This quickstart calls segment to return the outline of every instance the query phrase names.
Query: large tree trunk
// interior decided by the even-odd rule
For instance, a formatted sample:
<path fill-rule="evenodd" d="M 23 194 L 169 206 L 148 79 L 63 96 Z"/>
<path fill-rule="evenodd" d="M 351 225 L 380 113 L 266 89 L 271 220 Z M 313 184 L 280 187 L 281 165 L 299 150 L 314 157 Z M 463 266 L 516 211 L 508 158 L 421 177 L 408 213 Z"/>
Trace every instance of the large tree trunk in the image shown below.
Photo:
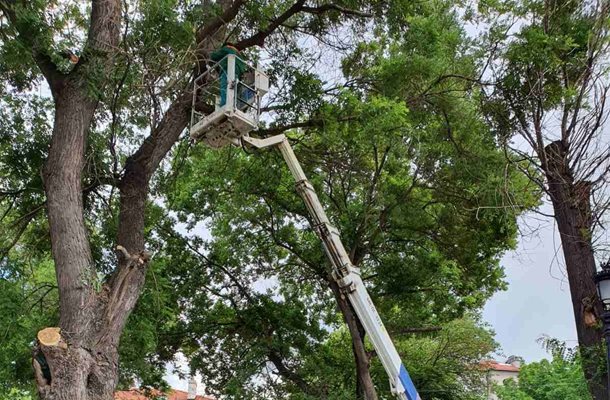
<path fill-rule="evenodd" d="M 91 18 L 87 40 L 82 59 L 69 74 L 62 74 L 45 55 L 35 54 L 51 88 L 55 104 L 55 117 L 52 138 L 43 174 L 50 231 L 51 245 L 57 279 L 60 303 L 60 328 L 61 342 L 53 344 L 41 342 L 35 347 L 33 363 L 39 396 L 43 400 L 111 400 L 118 378 L 118 339 L 126 316 L 121 315 L 122 321 L 110 321 L 104 317 L 116 302 L 118 290 L 107 285 L 100 287 L 91 253 L 83 206 L 82 176 L 88 134 L 98 103 L 89 90 L 92 83 L 103 87 L 103 82 L 92 82 L 87 72 L 91 65 L 107 71 L 112 68 L 113 55 L 119 40 L 121 2 L 117 0 L 93 0 L 91 6 Z"/>
<path fill-rule="evenodd" d="M 118 381 L 118 353 L 115 348 L 112 353 L 104 353 L 79 347 L 70 346 L 65 348 L 61 347 L 51 347 L 39 346 L 45 356 L 52 378 L 49 383 L 40 372 L 40 367 L 35 364 L 36 377 L 40 400 L 113 400 L 113 393 Z"/>
<path fill-rule="evenodd" d="M 38 391 L 42 400 L 111 400 L 118 380 L 118 345 L 122 330 L 142 291 L 148 258 L 145 248 L 144 228 L 146 204 L 150 180 L 162 160 L 178 140 L 189 120 L 191 94 L 188 89 L 178 95 L 166 112 L 163 119 L 126 163 L 123 177 L 119 183 L 120 197 L 119 225 L 117 237 L 118 265 L 105 283 L 100 287 L 92 257 L 84 215 L 81 182 L 88 133 L 98 102 L 90 96 L 92 84 L 102 91 L 105 82 L 95 80 L 112 70 L 113 58 L 119 44 L 121 0 L 91 0 L 91 17 L 87 40 L 81 59 L 67 75 L 58 70 L 49 54 L 39 51 L 38 36 L 25 29 L 19 30 L 20 37 L 31 46 L 32 54 L 50 87 L 55 101 L 55 124 L 44 175 L 52 250 L 59 289 L 61 344 L 37 343 L 33 361 Z M 219 0 L 223 13 L 210 13 L 208 21 L 197 32 L 196 52 L 200 57 L 218 46 L 226 36 L 227 25 L 235 18 L 245 2 L 241 0 Z M 279 17 L 266 29 L 238 43 L 238 47 L 243 49 L 260 43 L 290 17 L 303 9 L 305 2 L 300 0 Z M 2 3 L 2 10 L 16 27 L 27 27 L 11 7 L 15 4 L 11 1 Z M 94 69 L 96 74 L 87 75 Z"/>
<path fill-rule="evenodd" d="M 331 277 L 329 284 L 345 321 L 348 327 L 352 341 L 352 347 L 356 365 L 356 375 L 357 379 L 356 388 L 356 398 L 359 400 L 377 400 L 378 398 L 376 390 L 370 374 L 370 357 L 366 350 L 364 341 L 365 331 L 354 310 L 336 282 Z"/>
<path fill-rule="evenodd" d="M 166 113 L 164 121 L 126 163 L 125 174 L 119 185 L 121 197 L 117 240 L 122 249 L 119 253 L 119 265 L 98 293 L 94 288 L 93 281 L 96 277 L 92 263 L 82 211 L 82 194 L 80 180 L 83 159 L 82 152 L 87 130 L 96 105 L 76 90 L 67 90 L 60 95 L 70 99 L 65 107 L 62 99 L 57 99 L 56 131 L 45 173 L 45 181 L 48 195 L 54 259 L 56 263 L 60 294 L 61 330 L 65 346 L 38 346 L 37 353 L 43 354 L 51 376 L 50 382 L 40 373 L 36 358 L 34 363 L 41 400 L 111 400 L 118 380 L 118 346 L 121 333 L 143 287 L 148 256 L 144 249 L 144 222 L 149 183 L 154 172 L 188 122 L 188 96 L 174 104 Z M 55 173 L 72 164 L 78 173 Z M 52 151 L 59 148 L 63 151 Z"/>
<path fill-rule="evenodd" d="M 548 145 L 545 149 L 547 159 L 546 172 L 548 187 L 561 240 L 568 278 L 579 345 L 583 361 L 583 367 L 590 391 L 595 400 L 608 400 L 606 381 L 603 373 L 600 369 L 598 352 L 602 343 L 603 334 L 598 324 L 591 320 L 592 317 L 601 315 L 601 305 L 598 300 L 594 278 L 596 267 L 591 240 L 592 236 L 592 218 L 590 206 L 590 183 L 575 181 L 567 157 L 568 151 L 560 140 Z"/>
<path fill-rule="evenodd" d="M 35 349 L 33 363 L 40 400 L 112 400 L 118 380 L 119 362 L 118 349 L 121 333 L 144 285 L 148 256 L 145 250 L 145 212 L 150 180 L 163 159 L 177 141 L 189 122 L 191 95 L 188 89 L 179 95 L 165 113 L 163 119 L 126 163 L 123 177 L 119 183 L 120 197 L 119 224 L 117 238 L 118 264 L 108 280 L 100 287 L 92 260 L 87 231 L 84 220 L 81 182 L 87 136 L 97 105 L 97 100 L 92 99 L 89 94 L 85 65 L 79 65 L 68 75 L 63 76 L 56 71 L 46 74 L 55 100 L 56 118 L 49 155 L 45 168 L 45 189 L 47 195 L 53 257 L 55 262 L 60 298 L 60 324 L 62 340 L 60 345 L 47 346 L 40 342 Z M 93 0 L 88 41 L 83 60 L 109 70 L 112 66 L 112 55 L 117 47 L 119 38 L 120 0 Z M 204 35 L 197 47 L 205 53 L 218 46 L 225 33 L 225 25 L 235 17 L 241 2 L 220 1 L 226 9 L 222 15 L 211 19 L 210 24 L 214 29 L 201 29 Z"/>
<path fill-rule="evenodd" d="M 100 331 L 108 328 L 99 318 L 100 311 L 105 305 L 105 292 L 97 293 L 95 282 L 97 278 L 93 264 L 83 213 L 81 178 L 87 134 L 98 102 L 90 98 L 78 78 L 65 81 L 65 86 L 55 93 L 55 122 L 49 156 L 45 165 L 44 178 L 52 248 L 60 298 L 60 329 L 65 346 L 45 346 L 41 344 L 36 350 L 38 358 L 34 360 L 40 399 L 45 400 L 77 400 L 112 399 L 112 392 L 117 382 L 118 370 L 118 352 L 116 344 L 98 340 Z M 41 357 L 48 366 L 50 381 L 40 374 L 37 364 Z"/>
<path fill-rule="evenodd" d="M 60 299 L 60 325 L 66 339 L 75 345 L 81 345 L 84 338 L 83 333 L 89 330 L 92 319 L 91 306 L 95 299 L 95 294 L 92 289 L 92 283 L 95 278 L 87 233 L 84 221 L 81 180 L 81 173 L 84 163 L 84 150 L 87 134 L 97 103 L 87 98 L 85 93 L 70 80 L 66 85 L 55 97 L 55 119 L 52 139 L 48 158 L 45 165 L 44 178 L 51 241 Z"/>

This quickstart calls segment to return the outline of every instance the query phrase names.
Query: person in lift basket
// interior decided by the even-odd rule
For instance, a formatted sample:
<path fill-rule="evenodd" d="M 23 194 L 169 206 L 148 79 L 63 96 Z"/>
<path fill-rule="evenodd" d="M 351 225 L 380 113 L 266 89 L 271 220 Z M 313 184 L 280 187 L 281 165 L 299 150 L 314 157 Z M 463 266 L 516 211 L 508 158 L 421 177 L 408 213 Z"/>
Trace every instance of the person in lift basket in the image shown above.
<path fill-rule="evenodd" d="M 227 70 L 228 68 L 227 55 L 236 55 L 235 68 L 235 78 L 237 82 L 237 88 L 236 92 L 237 100 L 237 108 L 244 112 L 252 103 L 254 99 L 254 91 L 246 85 L 253 83 L 254 79 L 253 73 L 241 58 L 239 49 L 232 42 L 226 42 L 221 48 L 211 53 L 210 56 L 211 60 L 217 63 L 220 70 L 220 102 L 219 106 L 222 107 L 226 105 L 228 83 Z M 244 77 L 253 81 L 251 83 L 247 82 L 243 83 Z"/>

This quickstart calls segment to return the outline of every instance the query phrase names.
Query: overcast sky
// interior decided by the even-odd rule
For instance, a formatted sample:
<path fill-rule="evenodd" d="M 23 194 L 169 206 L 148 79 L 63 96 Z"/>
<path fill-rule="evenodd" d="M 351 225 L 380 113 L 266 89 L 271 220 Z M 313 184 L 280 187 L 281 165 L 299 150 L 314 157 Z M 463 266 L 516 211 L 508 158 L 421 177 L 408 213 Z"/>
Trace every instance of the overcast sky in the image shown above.
<path fill-rule="evenodd" d="M 496 293 L 484 308 L 483 317 L 496 332 L 496 339 L 501 345 L 503 353 L 497 356 L 498 360 L 503 361 L 503 356 L 516 355 L 524 357 L 527 363 L 549 357 L 537 341 L 543 334 L 565 341 L 571 347 L 577 344 L 568 284 L 566 278 L 559 237 L 556 227 L 551 219 L 533 213 L 523 218 L 520 223 L 524 230 L 517 249 L 506 254 L 502 261 L 509 286 L 507 291 Z M 543 211 L 550 213 L 550 207 L 546 206 Z"/>

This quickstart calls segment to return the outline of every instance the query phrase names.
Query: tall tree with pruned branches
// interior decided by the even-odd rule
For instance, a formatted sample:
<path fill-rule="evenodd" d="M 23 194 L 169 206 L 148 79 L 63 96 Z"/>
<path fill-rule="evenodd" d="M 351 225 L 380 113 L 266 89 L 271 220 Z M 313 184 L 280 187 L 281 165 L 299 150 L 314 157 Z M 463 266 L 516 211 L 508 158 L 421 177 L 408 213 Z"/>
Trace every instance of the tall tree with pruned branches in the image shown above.
<path fill-rule="evenodd" d="M 519 2 L 494 10 L 493 16 L 500 23 L 491 30 L 488 38 L 494 43 L 495 62 L 490 64 L 495 80 L 486 100 L 490 118 L 497 128 L 499 140 L 513 152 L 519 154 L 523 172 L 545 192 L 550 200 L 561 241 L 584 371 L 593 399 L 608 399 L 608 390 L 597 354 L 602 345 L 601 314 L 602 306 L 597 296 L 593 278 L 596 270 L 596 250 L 604 250 L 603 243 L 595 242 L 603 233 L 603 222 L 610 203 L 607 192 L 610 175 L 610 150 L 608 132 L 607 96 L 610 85 L 608 70 L 610 35 L 609 2 L 601 0 L 560 2 L 550 1 Z M 521 138 L 514 142 L 515 135 Z"/>

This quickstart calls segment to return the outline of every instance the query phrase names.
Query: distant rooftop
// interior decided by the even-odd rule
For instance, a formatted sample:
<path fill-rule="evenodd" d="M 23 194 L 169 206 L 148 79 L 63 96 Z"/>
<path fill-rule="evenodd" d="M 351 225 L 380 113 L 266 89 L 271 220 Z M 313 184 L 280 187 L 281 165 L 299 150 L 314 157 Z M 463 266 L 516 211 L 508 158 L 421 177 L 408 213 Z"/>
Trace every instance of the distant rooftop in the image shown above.
<path fill-rule="evenodd" d="M 500 371 L 511 372 L 519 372 L 520 368 L 517 365 L 498 362 L 494 360 L 486 360 L 479 363 L 486 370 Z"/>
<path fill-rule="evenodd" d="M 115 400 L 148 400 L 157 398 L 161 396 L 165 396 L 167 400 L 187 400 L 188 392 L 172 389 L 167 394 L 155 389 L 151 390 L 137 389 L 135 388 L 124 391 L 119 391 L 115 392 L 114 397 Z M 216 400 L 212 397 L 197 395 L 195 400 Z"/>

